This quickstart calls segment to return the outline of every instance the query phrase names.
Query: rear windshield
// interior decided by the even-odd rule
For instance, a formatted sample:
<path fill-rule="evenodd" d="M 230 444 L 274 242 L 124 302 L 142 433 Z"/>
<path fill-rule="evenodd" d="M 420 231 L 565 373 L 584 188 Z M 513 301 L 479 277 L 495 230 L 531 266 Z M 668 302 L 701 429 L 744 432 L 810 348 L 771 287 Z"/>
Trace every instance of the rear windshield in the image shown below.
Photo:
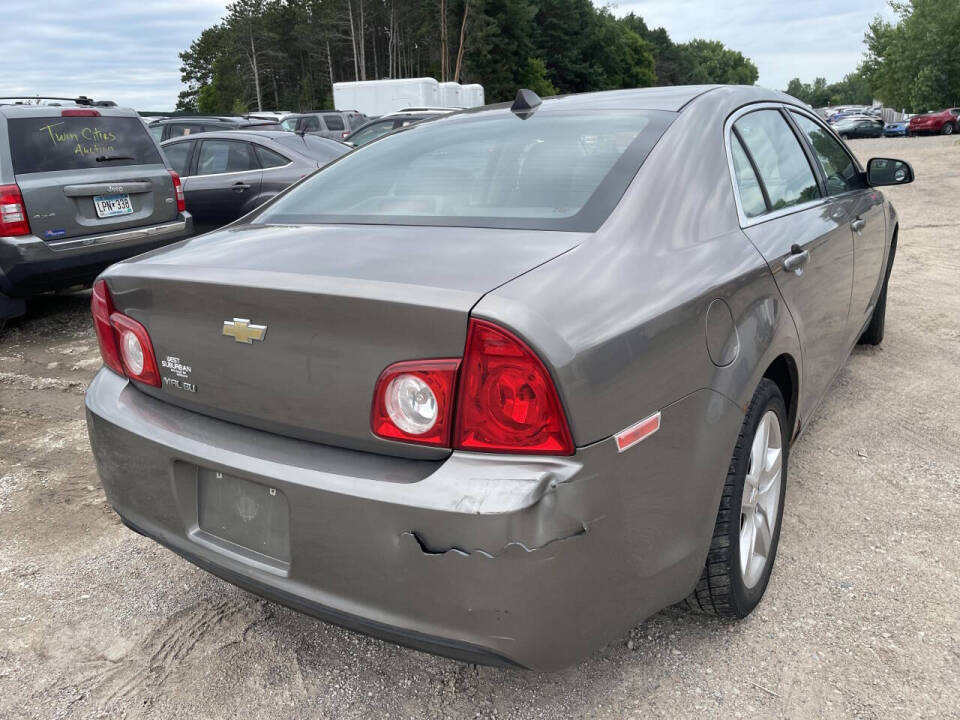
<path fill-rule="evenodd" d="M 253 222 L 282 224 L 331 223 L 430 225 L 593 231 L 599 227 L 616 205 L 646 156 L 676 115 L 660 111 L 540 111 L 524 121 L 505 110 L 493 110 L 414 125 L 371 143 L 335 162 L 268 206 Z"/>
<path fill-rule="evenodd" d="M 150 164 L 163 164 L 159 152 L 142 121 L 135 117 L 102 117 L 37 117 L 8 119 L 8 128 L 14 172 L 18 174 L 53 171 Z"/>

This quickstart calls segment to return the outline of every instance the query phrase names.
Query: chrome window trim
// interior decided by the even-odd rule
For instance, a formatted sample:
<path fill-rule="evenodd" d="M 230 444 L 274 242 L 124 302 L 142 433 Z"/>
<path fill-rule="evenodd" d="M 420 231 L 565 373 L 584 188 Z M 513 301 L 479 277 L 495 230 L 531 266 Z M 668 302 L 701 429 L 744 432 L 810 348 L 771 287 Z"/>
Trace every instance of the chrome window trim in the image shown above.
<path fill-rule="evenodd" d="M 752 112 L 769 109 L 778 110 L 791 110 L 797 107 L 786 103 L 776 102 L 761 102 L 747 105 L 740 108 L 730 115 L 727 119 L 724 126 L 724 140 L 729 176 L 733 189 L 740 227 L 744 229 L 799 212 L 825 205 L 838 196 L 822 197 L 808 202 L 769 212 L 750 218 L 744 212 L 731 151 L 732 132 L 733 126 L 738 119 Z M 817 169 L 810 167 L 819 188 L 820 183 Z M 806 159 L 806 153 L 802 145 L 801 149 Z M 795 132 L 788 122 L 791 133 Z M 797 142 L 802 143 L 801 139 L 797 137 Z"/>

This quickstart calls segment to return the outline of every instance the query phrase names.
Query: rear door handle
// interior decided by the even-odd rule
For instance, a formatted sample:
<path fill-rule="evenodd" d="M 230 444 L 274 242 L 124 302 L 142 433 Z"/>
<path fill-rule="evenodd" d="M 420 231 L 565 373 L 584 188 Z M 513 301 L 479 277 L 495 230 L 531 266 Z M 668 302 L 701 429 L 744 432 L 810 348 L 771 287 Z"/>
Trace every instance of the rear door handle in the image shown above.
<path fill-rule="evenodd" d="M 250 185 L 243 182 L 238 182 L 233 185 L 234 191 L 239 193 L 243 192 L 251 187 Z"/>
<path fill-rule="evenodd" d="M 856 217 L 850 224 L 851 228 L 858 234 L 862 232 L 866 225 L 866 221 L 860 217 Z"/>
<path fill-rule="evenodd" d="M 798 276 L 802 274 L 804 267 L 809 261 L 810 255 L 808 251 L 803 249 L 798 245 L 794 244 L 791 249 L 791 254 L 786 257 L 783 262 L 784 269 L 789 272 L 793 272 Z"/>

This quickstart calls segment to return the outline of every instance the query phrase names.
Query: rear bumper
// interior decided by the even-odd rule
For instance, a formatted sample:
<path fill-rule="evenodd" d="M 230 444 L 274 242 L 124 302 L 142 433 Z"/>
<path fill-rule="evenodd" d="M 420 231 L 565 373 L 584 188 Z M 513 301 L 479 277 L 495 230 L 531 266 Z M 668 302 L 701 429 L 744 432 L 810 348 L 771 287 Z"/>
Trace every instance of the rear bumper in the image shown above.
<path fill-rule="evenodd" d="M 189 213 L 181 213 L 176 220 L 155 225 L 129 229 L 111 233 L 52 241 L 47 241 L 35 236 L 0 237 L 0 293 L 13 297 L 21 297 L 91 281 L 104 269 L 113 263 L 191 236 L 193 232 L 193 221 Z"/>
<path fill-rule="evenodd" d="M 444 461 L 407 460 L 330 447 L 261 432 L 192 413 L 149 397 L 109 370 L 101 370 L 86 395 L 88 428 L 99 473 L 110 502 L 127 524 L 216 575 L 259 594 L 337 624 L 409 646 L 469 661 L 550 670 L 573 664 L 652 613 L 686 596 L 699 576 L 709 543 L 730 450 L 743 413 L 721 395 L 703 389 L 664 409 L 662 430 L 627 453 L 618 454 L 611 440 L 599 442 L 565 458 L 453 453 Z M 201 509 L 215 473 L 255 491 L 236 500 L 236 527 L 210 526 Z M 247 533 L 265 504 L 282 501 L 283 519 L 271 514 L 271 556 L 222 538 Z M 695 427 L 704 431 L 695 448 L 686 441 Z M 235 512 L 224 504 L 224 516 Z"/>

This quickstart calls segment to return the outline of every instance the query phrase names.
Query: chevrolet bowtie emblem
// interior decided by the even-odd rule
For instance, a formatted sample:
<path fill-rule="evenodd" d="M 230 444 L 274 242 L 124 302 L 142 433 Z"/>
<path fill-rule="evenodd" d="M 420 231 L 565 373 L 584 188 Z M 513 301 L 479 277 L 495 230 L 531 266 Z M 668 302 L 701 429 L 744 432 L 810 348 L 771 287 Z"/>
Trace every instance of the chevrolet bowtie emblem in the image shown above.
<path fill-rule="evenodd" d="M 251 344 L 253 340 L 262 341 L 264 338 L 268 327 L 264 325 L 252 325 L 248 319 L 235 318 L 231 321 L 224 321 L 223 326 L 223 335 L 229 336 L 234 338 L 236 342 Z"/>

